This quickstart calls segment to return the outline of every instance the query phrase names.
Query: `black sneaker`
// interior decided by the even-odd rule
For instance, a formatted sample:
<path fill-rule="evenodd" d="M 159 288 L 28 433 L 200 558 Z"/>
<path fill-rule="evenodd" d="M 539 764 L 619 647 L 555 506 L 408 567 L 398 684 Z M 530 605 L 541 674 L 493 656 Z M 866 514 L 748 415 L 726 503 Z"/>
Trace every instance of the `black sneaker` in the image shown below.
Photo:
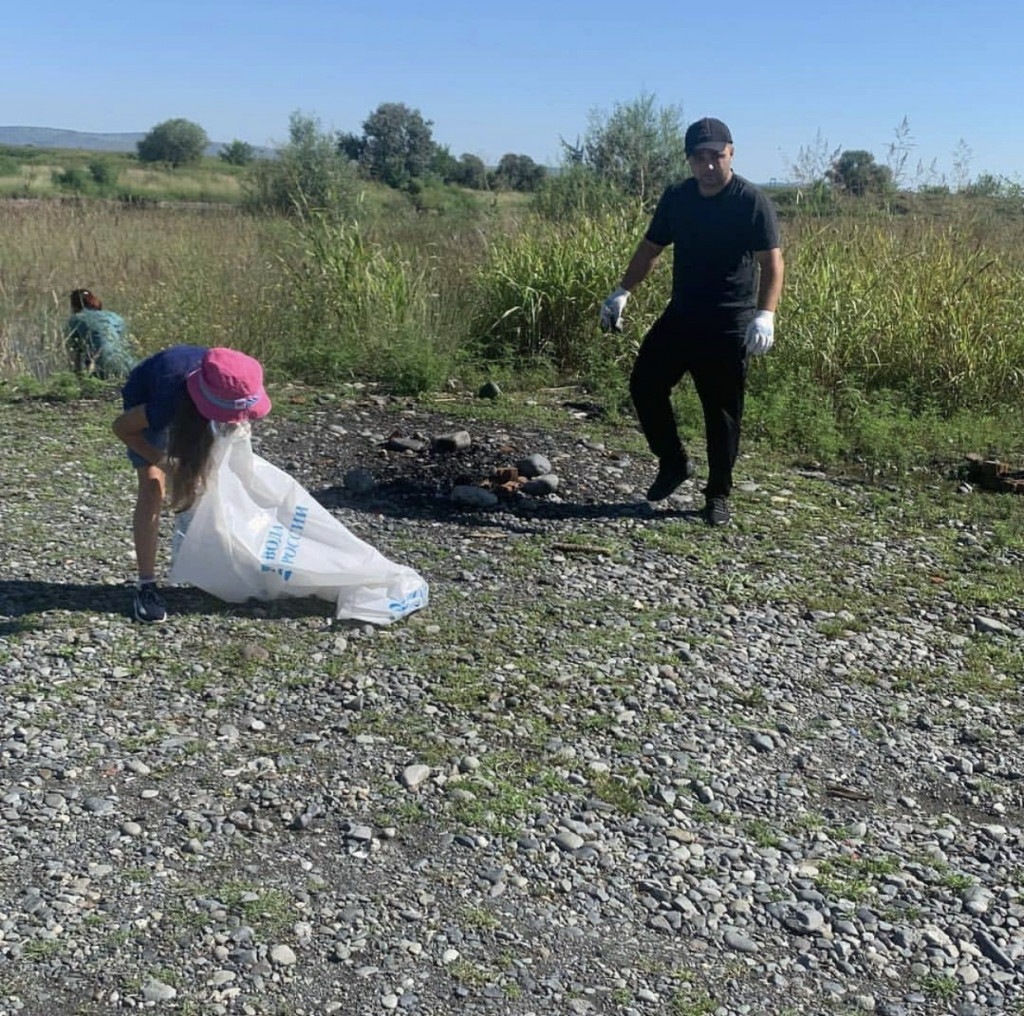
<path fill-rule="evenodd" d="M 163 622 L 167 616 L 165 603 L 158 593 L 155 583 L 145 583 L 136 590 L 133 605 L 133 613 L 135 620 L 144 623 L 154 623 Z"/>
<path fill-rule="evenodd" d="M 728 499 L 723 496 L 707 496 L 703 514 L 703 521 L 710 526 L 720 526 L 728 524 L 731 518 L 728 503 Z"/>
<path fill-rule="evenodd" d="M 674 457 L 670 459 L 660 459 L 658 473 L 646 496 L 647 501 L 659 501 L 668 497 L 684 482 L 694 476 L 694 468 L 692 463 L 684 453 L 681 457 Z"/>

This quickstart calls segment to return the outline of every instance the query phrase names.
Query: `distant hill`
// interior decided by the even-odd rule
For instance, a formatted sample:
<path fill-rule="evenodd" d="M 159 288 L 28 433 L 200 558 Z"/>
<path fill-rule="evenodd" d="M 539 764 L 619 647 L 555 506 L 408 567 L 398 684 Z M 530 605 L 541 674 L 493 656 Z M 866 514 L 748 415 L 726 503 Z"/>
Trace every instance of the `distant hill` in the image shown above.
<path fill-rule="evenodd" d="M 31 147 L 53 149 L 74 149 L 101 152 L 135 152 L 137 143 L 145 136 L 146 132 L 106 133 L 93 133 L 62 129 L 22 126 L 0 126 L 0 146 Z M 216 156 L 227 143 L 221 142 L 211 142 L 205 150 L 205 155 Z M 275 154 L 272 149 L 256 147 L 255 152 L 258 157 L 269 157 Z"/>

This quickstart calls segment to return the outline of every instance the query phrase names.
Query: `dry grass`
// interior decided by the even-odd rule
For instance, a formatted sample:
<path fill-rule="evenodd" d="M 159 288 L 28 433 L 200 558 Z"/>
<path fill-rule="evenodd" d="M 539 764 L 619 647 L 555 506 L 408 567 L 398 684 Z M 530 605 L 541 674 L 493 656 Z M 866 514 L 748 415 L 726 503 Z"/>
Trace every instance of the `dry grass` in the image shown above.
<path fill-rule="evenodd" d="M 119 155 L 101 159 L 117 168 L 117 179 L 111 190 L 111 194 L 155 201 L 196 201 L 237 204 L 242 200 L 244 175 L 226 168 L 220 171 L 216 166 L 205 165 L 173 171 L 161 167 L 138 165 Z M 55 176 L 73 167 L 81 168 L 87 165 L 86 155 L 97 159 L 96 153 L 73 153 L 64 159 L 56 153 L 45 161 L 21 164 L 16 173 L 0 176 L 0 197 L 74 197 L 73 193 L 62 189 L 54 180 Z"/>
<path fill-rule="evenodd" d="M 57 190 L 52 180 L 53 171 L 59 172 L 61 167 L 46 165 L 29 165 L 20 167 L 19 174 L 0 177 L 0 196 L 8 196 L 12 195 L 46 197 L 53 196 Z"/>
<path fill-rule="evenodd" d="M 170 173 L 164 171 L 142 167 L 132 167 L 123 172 L 118 179 L 119 188 L 141 197 L 150 197 L 156 200 L 172 199 L 176 200 L 215 201 L 236 203 L 241 200 L 243 192 L 242 180 L 239 176 L 228 173 L 207 172 L 200 174 L 191 174 L 187 172 Z"/>
<path fill-rule="evenodd" d="M 31 374 L 41 377 L 64 366 L 62 328 L 68 313 L 67 294 L 73 287 L 89 287 L 129 321 L 132 333 L 143 352 L 177 342 L 232 345 L 256 350 L 268 336 L 253 322 L 283 299 L 281 274 L 275 256 L 281 223 L 251 219 L 234 209 L 127 208 L 116 204 L 69 201 L 15 200 L 0 202 L 0 374 Z"/>

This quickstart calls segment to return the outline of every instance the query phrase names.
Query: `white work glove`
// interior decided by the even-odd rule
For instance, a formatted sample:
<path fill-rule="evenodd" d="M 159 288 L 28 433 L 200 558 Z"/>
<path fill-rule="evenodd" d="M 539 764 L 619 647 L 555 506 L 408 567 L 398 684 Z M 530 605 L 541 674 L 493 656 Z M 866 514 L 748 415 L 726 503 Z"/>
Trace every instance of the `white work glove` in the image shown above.
<path fill-rule="evenodd" d="M 763 355 L 771 349 L 774 343 L 774 312 L 762 310 L 757 312 L 747 328 L 744 343 L 746 352 L 750 355 Z"/>
<path fill-rule="evenodd" d="M 625 306 L 630 294 L 628 290 L 618 286 L 602 304 L 600 315 L 600 326 L 603 332 L 611 330 L 617 332 L 622 332 L 622 316 Z"/>

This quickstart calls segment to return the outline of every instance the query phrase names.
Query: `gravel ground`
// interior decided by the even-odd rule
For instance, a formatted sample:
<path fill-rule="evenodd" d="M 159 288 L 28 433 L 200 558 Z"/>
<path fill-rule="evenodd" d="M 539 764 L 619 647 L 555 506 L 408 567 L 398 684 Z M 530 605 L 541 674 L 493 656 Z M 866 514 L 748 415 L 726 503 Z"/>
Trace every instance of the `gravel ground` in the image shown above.
<path fill-rule="evenodd" d="M 223 604 L 193 589 L 169 589 L 169 623 L 148 628 L 129 621 L 131 477 L 109 432 L 114 397 L 76 403 L 0 400 L 0 681 L 0 1013 L 49 1016 L 143 1009 L 192 1014 L 623 1014 L 971 1014 L 1024 1012 L 1024 702 L 1024 500 L 969 492 L 954 479 L 873 484 L 743 457 L 733 527 L 712 531 L 691 520 L 701 498 L 692 487 L 655 510 L 641 499 L 653 468 L 631 428 L 604 429 L 586 406 L 414 405 L 351 388 L 338 398 L 283 390 L 258 435 L 260 453 L 294 474 L 353 531 L 431 582 L 431 607 L 387 630 L 333 622 L 327 603 Z M 556 494 L 530 496 L 506 475 L 491 508 L 461 507 L 450 495 L 530 456 Z M 439 452 L 435 439 L 464 429 L 472 440 L 465 451 Z"/>

